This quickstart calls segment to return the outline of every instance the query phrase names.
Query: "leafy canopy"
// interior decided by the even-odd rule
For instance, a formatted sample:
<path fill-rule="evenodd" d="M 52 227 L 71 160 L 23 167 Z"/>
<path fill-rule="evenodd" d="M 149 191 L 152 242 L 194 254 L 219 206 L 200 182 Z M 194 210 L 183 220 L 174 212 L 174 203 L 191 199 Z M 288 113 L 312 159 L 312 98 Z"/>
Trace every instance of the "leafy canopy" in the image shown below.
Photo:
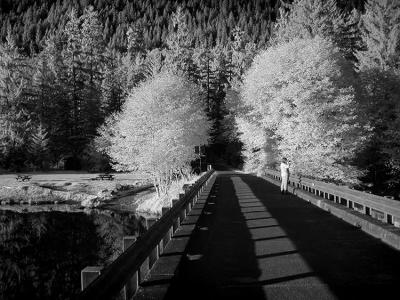
<path fill-rule="evenodd" d="M 352 84 L 354 80 L 350 63 L 346 61 L 331 41 L 317 37 L 310 39 L 298 39 L 269 48 L 256 57 L 251 68 L 245 76 L 242 97 L 244 104 L 252 108 L 252 115 L 257 117 L 256 121 L 277 141 L 277 149 L 281 155 L 289 158 L 297 172 L 305 175 L 322 178 L 329 178 L 339 180 L 348 180 L 356 178 L 355 170 L 349 166 L 350 161 L 366 136 L 365 128 L 359 124 L 357 120 L 355 94 Z"/>
<path fill-rule="evenodd" d="M 182 77 L 168 73 L 162 73 L 157 75 L 133 89 L 126 102 L 121 113 L 117 115 L 109 127 L 102 130 L 103 137 L 108 137 L 110 143 L 106 148 L 106 152 L 114 162 L 114 168 L 118 170 L 141 170 L 158 179 L 188 166 L 195 157 L 194 146 L 208 143 L 209 123 L 200 100 L 201 95 L 197 86 Z"/>

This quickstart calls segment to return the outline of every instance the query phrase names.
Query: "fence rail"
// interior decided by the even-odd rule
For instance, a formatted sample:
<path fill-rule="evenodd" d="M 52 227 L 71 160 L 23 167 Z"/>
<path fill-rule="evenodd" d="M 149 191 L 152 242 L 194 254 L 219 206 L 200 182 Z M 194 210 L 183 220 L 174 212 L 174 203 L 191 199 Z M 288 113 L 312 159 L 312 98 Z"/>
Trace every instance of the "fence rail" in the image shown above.
<path fill-rule="evenodd" d="M 289 186 L 291 186 L 295 189 L 300 189 L 307 192 L 342 205 L 389 224 L 400 227 L 400 201 L 394 200 L 384 197 L 371 194 L 364 192 L 351 189 L 346 186 L 340 186 L 306 178 L 299 176 L 294 176 L 290 176 Z M 264 175 L 276 180 L 281 180 L 281 175 L 279 171 L 267 169 Z"/>
<path fill-rule="evenodd" d="M 185 194 L 181 194 L 178 200 L 173 201 L 174 205 L 170 208 L 163 208 L 163 215 L 141 236 L 109 266 L 100 272 L 101 274 L 92 282 L 79 294 L 78 299 L 94 299 L 98 300 L 103 299 L 111 299 L 119 294 L 123 289 L 124 298 L 128 299 L 136 292 L 139 283 L 141 283 L 155 261 L 154 257 L 159 257 L 176 228 L 190 210 L 213 174 L 214 170 L 210 170 L 192 185 L 185 188 Z"/>

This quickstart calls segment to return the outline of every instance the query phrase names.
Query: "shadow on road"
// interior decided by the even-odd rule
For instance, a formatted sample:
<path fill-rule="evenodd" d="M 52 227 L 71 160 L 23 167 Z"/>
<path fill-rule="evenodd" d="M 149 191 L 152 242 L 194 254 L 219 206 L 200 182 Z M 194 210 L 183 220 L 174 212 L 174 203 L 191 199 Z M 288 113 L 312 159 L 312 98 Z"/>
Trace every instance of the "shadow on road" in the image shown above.
<path fill-rule="evenodd" d="M 269 274 L 276 274 L 273 279 L 268 276 L 259 278 L 259 283 L 263 285 L 267 298 L 275 290 L 267 288 L 271 283 L 280 282 L 282 292 L 286 295 L 290 295 L 290 291 L 306 292 L 313 291 L 310 299 L 332 298 L 347 299 L 356 299 L 364 295 L 369 299 L 382 299 L 394 292 L 400 282 L 400 252 L 391 248 L 357 228 L 310 204 L 292 195 L 282 196 L 278 187 L 260 178 L 248 175 L 240 176 L 244 184 L 250 188 L 252 193 L 274 220 L 286 237 L 282 239 L 279 247 L 279 255 L 270 254 L 260 255 L 256 254 L 259 267 Z M 280 273 L 286 273 L 285 278 L 273 269 L 275 265 L 283 269 Z M 254 239 L 256 252 L 260 247 L 257 240 Z M 262 248 L 271 250 L 271 245 L 265 244 Z M 285 282 L 288 288 L 286 293 L 282 287 Z M 276 260 L 279 256 L 285 260 Z M 300 276 L 305 279 L 299 281 Z M 322 285 L 327 287 L 321 290 Z M 263 235 L 267 234 L 264 229 Z"/>
<path fill-rule="evenodd" d="M 238 198 L 235 192 L 234 184 L 230 178 L 225 176 L 220 176 L 216 181 L 206 205 L 197 223 L 196 229 L 193 233 L 187 248 L 187 256 L 182 260 L 177 273 L 166 295 L 166 299 L 264 299 L 264 294 L 260 287 L 253 285 L 244 285 L 238 288 L 238 283 L 254 282 L 260 276 L 260 272 L 255 255 L 254 242 L 247 226 L 245 217 L 242 213 Z M 256 224 L 261 224 L 265 218 L 260 217 L 252 222 Z"/>

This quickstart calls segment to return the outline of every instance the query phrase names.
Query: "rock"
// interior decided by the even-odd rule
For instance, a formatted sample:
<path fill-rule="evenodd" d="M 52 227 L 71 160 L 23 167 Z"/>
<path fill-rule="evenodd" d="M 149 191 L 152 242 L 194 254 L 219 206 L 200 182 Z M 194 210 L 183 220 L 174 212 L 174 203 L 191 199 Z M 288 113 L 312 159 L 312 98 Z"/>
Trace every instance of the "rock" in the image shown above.
<path fill-rule="evenodd" d="M 100 201 L 99 200 L 96 196 L 90 195 L 88 195 L 88 197 L 82 201 L 81 200 L 81 205 L 86 208 L 92 208 L 96 207 L 100 205 Z"/>
<path fill-rule="evenodd" d="M 101 201 L 103 201 L 108 200 L 112 198 L 112 191 L 110 191 L 106 189 L 104 190 L 103 190 L 97 193 L 97 198 Z"/>

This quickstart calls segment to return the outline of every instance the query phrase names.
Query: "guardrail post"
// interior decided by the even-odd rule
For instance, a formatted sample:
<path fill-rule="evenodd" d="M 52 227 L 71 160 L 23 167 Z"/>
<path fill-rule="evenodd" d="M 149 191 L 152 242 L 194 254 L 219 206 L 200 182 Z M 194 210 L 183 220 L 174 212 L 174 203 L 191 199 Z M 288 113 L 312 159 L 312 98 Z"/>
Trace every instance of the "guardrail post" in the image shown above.
<path fill-rule="evenodd" d="M 385 213 L 385 222 L 389 224 L 393 225 L 393 220 L 392 215 Z"/>
<path fill-rule="evenodd" d="M 82 291 L 92 282 L 100 275 L 102 268 L 101 266 L 86 266 L 81 272 L 81 289 Z"/>
<path fill-rule="evenodd" d="M 149 257 L 147 257 L 142 264 L 139 269 L 139 283 L 142 283 L 149 272 L 150 270 L 149 261 Z"/>
<path fill-rule="evenodd" d="M 123 289 L 123 294 L 124 300 L 132 299 L 130 298 L 135 294 L 137 290 L 139 285 L 138 278 L 138 272 L 135 272 L 133 276 L 129 279 Z M 123 237 L 123 251 L 125 251 L 132 245 L 136 242 L 136 237 L 134 236 L 127 236 Z"/>
<path fill-rule="evenodd" d="M 139 284 L 142 283 L 149 272 L 150 270 L 150 261 L 149 257 L 147 257 L 142 264 L 139 269 L 138 276 L 138 280 Z M 151 224 L 150 225 L 149 219 L 145 219 L 145 223 L 146 231 L 150 228 Z"/>
<path fill-rule="evenodd" d="M 161 256 L 163 253 L 164 248 L 164 244 L 163 239 L 161 239 L 158 245 L 159 256 Z"/>
<path fill-rule="evenodd" d="M 123 251 L 126 251 L 135 241 L 136 243 L 136 237 L 134 236 L 124 236 L 123 239 Z"/>
<path fill-rule="evenodd" d="M 191 198 L 188 202 L 185 208 L 186 212 L 186 214 L 187 216 L 190 212 L 191 211 L 193 198 Z M 191 185 L 188 187 L 191 188 Z"/>
<path fill-rule="evenodd" d="M 353 202 L 349 200 L 348 202 L 347 200 L 347 206 L 349 209 L 353 209 Z"/>
<path fill-rule="evenodd" d="M 165 248 L 167 244 L 171 239 L 172 233 L 170 228 L 164 237 L 163 240 L 163 248 Z M 163 207 L 162 210 L 162 215 L 163 215 L 168 212 L 169 208 L 167 207 Z"/>
<path fill-rule="evenodd" d="M 159 249 L 158 251 L 159 246 L 158 245 L 150 252 L 149 259 L 149 268 L 151 269 L 152 267 L 155 263 L 159 257 Z M 154 225 L 157 221 L 157 219 L 155 218 L 151 218 L 147 220 L 149 221 L 148 222 L 149 228 Z"/>
<path fill-rule="evenodd" d="M 184 207 L 181 212 L 180 217 L 180 222 L 183 222 L 186 217 L 186 208 Z M 182 200 L 183 199 L 185 195 L 181 193 L 179 195 L 179 200 Z"/>
<path fill-rule="evenodd" d="M 370 216 L 371 214 L 370 208 L 365 205 L 364 206 L 364 214 Z"/>
<path fill-rule="evenodd" d="M 180 217 L 178 217 L 174 220 L 173 225 L 173 232 L 175 232 L 179 226 L 180 224 Z M 174 205 L 180 200 L 174 199 L 172 201 L 172 206 L 176 206 Z"/>

